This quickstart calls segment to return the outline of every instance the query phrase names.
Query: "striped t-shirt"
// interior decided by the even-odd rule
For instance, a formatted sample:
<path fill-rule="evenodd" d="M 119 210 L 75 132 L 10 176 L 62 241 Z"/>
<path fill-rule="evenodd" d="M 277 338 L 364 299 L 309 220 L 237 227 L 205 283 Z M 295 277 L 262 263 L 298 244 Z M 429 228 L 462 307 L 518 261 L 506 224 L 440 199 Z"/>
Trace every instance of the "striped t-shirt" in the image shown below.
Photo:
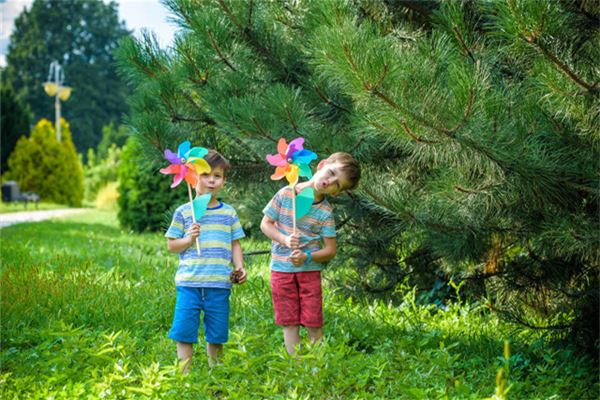
<path fill-rule="evenodd" d="M 230 274 L 232 270 L 230 266 L 232 259 L 232 242 L 245 236 L 235 209 L 229 205 L 221 202 L 218 206 L 208 209 L 198 222 L 200 226 L 200 256 L 198 256 L 196 243 L 179 254 L 179 266 L 175 277 L 175 281 L 177 286 L 231 289 Z M 190 203 L 186 203 L 176 209 L 170 226 L 165 234 L 167 238 L 177 239 L 190 236 L 187 232 L 193 223 L 192 212 Z"/>
<path fill-rule="evenodd" d="M 336 237 L 335 225 L 332 206 L 324 199 L 318 203 L 314 203 L 306 215 L 296 221 L 296 228 L 300 238 L 300 249 L 313 252 L 322 248 L 322 237 L 332 238 Z M 275 227 L 282 233 L 288 236 L 292 234 L 293 228 L 292 212 L 293 208 L 291 187 L 287 186 L 277 192 L 262 212 L 275 221 Z M 293 250 L 275 241 L 272 241 L 271 259 L 270 270 L 281 272 L 296 272 L 320 270 L 324 267 L 322 263 L 313 262 L 296 267 L 287 259 Z"/>

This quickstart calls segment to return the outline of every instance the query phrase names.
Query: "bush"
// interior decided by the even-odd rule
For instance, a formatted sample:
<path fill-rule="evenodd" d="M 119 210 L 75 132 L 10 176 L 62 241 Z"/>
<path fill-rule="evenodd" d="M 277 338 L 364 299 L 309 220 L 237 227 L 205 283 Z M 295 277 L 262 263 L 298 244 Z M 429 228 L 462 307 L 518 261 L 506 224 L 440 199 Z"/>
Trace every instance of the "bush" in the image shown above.
<path fill-rule="evenodd" d="M 96 208 L 106 210 L 118 210 L 118 200 L 119 194 L 118 190 L 119 182 L 111 182 L 104 186 L 98 191 L 95 203 L 96 204 Z"/>
<path fill-rule="evenodd" d="M 58 142 L 53 124 L 45 119 L 41 119 L 34 127 L 29 138 L 22 136 L 18 141 L 13 152 L 9 157 L 8 162 L 9 170 L 6 175 L 6 179 L 12 179 L 17 181 L 22 191 L 30 191 L 38 193 L 42 200 L 73 206 L 80 206 L 83 198 L 83 172 L 81 163 L 72 142 L 69 124 L 61 118 L 62 141 Z"/>
<path fill-rule="evenodd" d="M 187 197 L 184 188 L 178 188 L 173 191 L 170 187 L 171 179 L 159 173 L 159 171 L 148 166 L 143 159 L 139 144 L 131 137 L 124 147 L 121 156 L 121 162 L 118 173 L 120 185 L 118 202 L 119 206 L 118 218 L 121 226 L 140 232 L 145 231 L 154 231 L 165 229 L 170 221 L 172 209 L 186 201 Z"/>
<path fill-rule="evenodd" d="M 87 163 L 84 169 L 84 176 L 85 200 L 88 202 L 94 202 L 100 189 L 110 183 L 118 180 L 118 170 L 121 160 L 120 160 L 122 150 L 114 144 L 106 151 L 105 157 L 102 157 L 100 152 L 96 155 L 93 149 L 88 149 Z"/>
<path fill-rule="evenodd" d="M 102 138 L 97 148 L 97 156 L 100 158 L 105 158 L 109 155 L 109 151 L 111 147 L 115 146 L 119 148 L 123 147 L 126 141 L 129 134 L 128 128 L 124 125 L 119 125 L 116 129 L 112 122 L 102 128 Z"/>

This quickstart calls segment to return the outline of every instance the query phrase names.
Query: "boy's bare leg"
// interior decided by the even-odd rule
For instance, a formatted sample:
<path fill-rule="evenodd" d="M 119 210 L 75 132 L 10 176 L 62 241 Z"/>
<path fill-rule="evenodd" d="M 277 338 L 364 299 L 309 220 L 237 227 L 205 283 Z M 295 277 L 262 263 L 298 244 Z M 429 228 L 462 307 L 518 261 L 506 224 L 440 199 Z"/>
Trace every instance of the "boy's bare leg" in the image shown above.
<path fill-rule="evenodd" d="M 186 375 L 190 372 L 193 352 L 193 344 L 190 343 L 176 342 L 177 346 L 177 356 L 181 363 L 181 374 Z"/>
<path fill-rule="evenodd" d="M 319 341 L 323 336 L 323 331 L 322 327 L 307 327 L 307 332 L 310 339 L 312 343 L 315 343 Z"/>
<path fill-rule="evenodd" d="M 213 366 L 216 365 L 223 352 L 223 344 L 216 344 L 208 343 L 207 346 L 207 350 L 209 366 Z"/>
<path fill-rule="evenodd" d="M 287 351 L 289 355 L 294 355 L 296 352 L 301 340 L 299 333 L 299 328 L 298 324 L 293 326 L 283 326 L 284 340 L 285 345 Z"/>

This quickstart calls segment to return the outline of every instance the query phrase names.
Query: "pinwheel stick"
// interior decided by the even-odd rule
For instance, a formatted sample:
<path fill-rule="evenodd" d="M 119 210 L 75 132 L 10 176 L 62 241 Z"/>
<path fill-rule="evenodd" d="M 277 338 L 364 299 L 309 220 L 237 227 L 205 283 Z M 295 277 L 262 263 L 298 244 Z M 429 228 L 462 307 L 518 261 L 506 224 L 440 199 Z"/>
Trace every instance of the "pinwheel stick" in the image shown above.
<path fill-rule="evenodd" d="M 297 233 L 296 232 L 296 190 L 295 185 L 293 185 L 291 186 L 292 192 L 292 209 L 293 229 L 293 234 Z"/>
<path fill-rule="evenodd" d="M 194 208 L 191 186 L 188 182 L 187 185 L 191 208 L 192 210 L 192 218 L 194 223 L 196 223 L 197 222 Z M 196 245 L 198 256 L 201 254 L 199 237 L 197 237 L 196 240 Z"/>

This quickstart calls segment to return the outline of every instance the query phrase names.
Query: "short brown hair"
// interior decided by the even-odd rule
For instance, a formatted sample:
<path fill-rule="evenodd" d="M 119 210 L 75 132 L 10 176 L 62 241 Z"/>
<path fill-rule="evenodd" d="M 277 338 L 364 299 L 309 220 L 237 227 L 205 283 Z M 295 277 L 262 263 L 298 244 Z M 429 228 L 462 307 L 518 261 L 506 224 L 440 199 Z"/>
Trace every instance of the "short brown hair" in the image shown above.
<path fill-rule="evenodd" d="M 228 160 L 218 152 L 212 149 L 209 149 L 208 154 L 204 158 L 208 163 L 212 169 L 221 167 L 225 173 L 225 175 L 230 168 L 230 164 Z"/>
<path fill-rule="evenodd" d="M 342 167 L 341 170 L 345 177 L 349 181 L 349 186 L 342 189 L 344 191 L 351 190 L 355 189 L 358 185 L 361 175 L 361 171 L 360 164 L 353 156 L 348 153 L 344 152 L 337 152 L 332 154 L 326 159 L 326 163 L 333 163 L 337 162 L 341 164 Z"/>

